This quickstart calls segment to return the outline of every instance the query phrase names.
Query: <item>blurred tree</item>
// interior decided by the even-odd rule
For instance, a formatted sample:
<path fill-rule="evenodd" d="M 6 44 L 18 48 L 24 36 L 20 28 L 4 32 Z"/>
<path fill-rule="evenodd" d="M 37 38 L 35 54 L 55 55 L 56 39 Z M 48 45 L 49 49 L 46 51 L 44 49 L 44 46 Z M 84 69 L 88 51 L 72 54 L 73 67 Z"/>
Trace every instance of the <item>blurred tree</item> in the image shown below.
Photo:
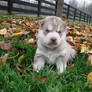
<path fill-rule="evenodd" d="M 64 0 L 57 0 L 57 9 L 56 16 L 61 17 L 62 17 L 62 12 L 63 8 Z"/>

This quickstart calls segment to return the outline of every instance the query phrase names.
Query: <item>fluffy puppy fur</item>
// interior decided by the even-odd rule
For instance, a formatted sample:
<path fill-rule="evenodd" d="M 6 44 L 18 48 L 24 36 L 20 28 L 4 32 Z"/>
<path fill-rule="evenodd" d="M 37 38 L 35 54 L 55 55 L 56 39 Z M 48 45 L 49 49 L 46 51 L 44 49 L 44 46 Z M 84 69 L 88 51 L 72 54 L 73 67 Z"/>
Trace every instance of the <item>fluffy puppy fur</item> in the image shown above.
<path fill-rule="evenodd" d="M 39 31 L 38 34 L 38 38 L 37 45 L 38 45 L 34 59 L 34 66 L 33 64 L 34 71 L 35 71 L 39 70 L 38 71 L 43 68 L 45 63 L 56 63 L 57 68 L 59 73 L 62 73 L 66 68 L 68 60 L 69 60 L 73 57 L 75 56 L 76 52 L 66 41 L 66 25 L 62 20 L 61 18 L 54 16 L 49 16 L 44 19 L 40 21 L 40 27 L 38 31 Z"/>

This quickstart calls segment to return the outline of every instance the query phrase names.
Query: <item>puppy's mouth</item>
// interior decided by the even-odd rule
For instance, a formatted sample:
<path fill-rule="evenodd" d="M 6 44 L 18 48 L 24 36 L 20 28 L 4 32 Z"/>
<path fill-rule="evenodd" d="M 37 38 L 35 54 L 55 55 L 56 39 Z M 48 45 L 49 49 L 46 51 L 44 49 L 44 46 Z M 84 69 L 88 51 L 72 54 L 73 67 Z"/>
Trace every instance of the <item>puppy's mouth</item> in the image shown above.
<path fill-rule="evenodd" d="M 51 42 L 47 44 L 50 46 L 58 45 L 57 44 L 57 42 Z"/>

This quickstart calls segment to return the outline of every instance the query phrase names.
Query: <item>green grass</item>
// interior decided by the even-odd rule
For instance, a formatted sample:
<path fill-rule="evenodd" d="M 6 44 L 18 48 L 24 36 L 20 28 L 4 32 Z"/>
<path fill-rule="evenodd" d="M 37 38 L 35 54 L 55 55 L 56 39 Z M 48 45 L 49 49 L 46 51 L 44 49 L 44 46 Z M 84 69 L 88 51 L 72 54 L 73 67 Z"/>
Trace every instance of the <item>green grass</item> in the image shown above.
<path fill-rule="evenodd" d="M 33 60 L 35 53 L 37 47 L 35 45 L 29 44 L 23 44 L 22 39 L 21 41 L 18 37 L 10 39 L 6 39 L 2 36 L 0 36 L 0 41 L 10 42 L 8 41 L 10 41 L 13 47 L 13 49 L 6 51 L 0 49 L 0 56 L 5 54 L 6 53 L 11 52 L 7 61 L 5 65 L 0 62 L 0 92 L 92 92 L 92 90 L 88 88 L 87 76 L 91 71 L 92 73 L 92 67 L 88 66 L 86 63 L 87 59 L 87 55 L 86 54 L 82 54 L 78 53 L 77 57 L 69 62 L 69 64 L 72 64 L 72 62 L 75 66 L 72 68 L 63 72 L 62 74 L 58 74 L 55 65 L 45 65 L 44 69 L 43 69 L 39 72 L 33 72 L 33 70 L 32 66 Z M 24 73 L 20 73 L 17 69 L 16 64 L 17 63 L 23 66 L 24 66 Z M 36 78 L 36 76 L 46 76 L 46 80 L 43 82 L 39 79 Z M 18 62 L 18 57 L 22 55 L 24 55 L 24 59 L 22 61 Z M 31 35 L 27 36 L 25 36 L 23 37 L 27 39 L 33 36 Z M 4 18 L 3 21 L 5 21 Z M 15 56 L 17 57 L 14 57 Z M 13 58 L 10 58 L 11 57 Z"/>
<path fill-rule="evenodd" d="M 44 69 L 37 73 L 38 72 L 32 72 L 32 62 L 30 62 L 30 58 L 31 59 L 33 60 L 36 49 L 36 47 L 32 47 L 31 49 L 29 44 L 24 44 L 19 41 L 18 38 L 12 40 L 12 44 L 15 48 L 10 51 L 14 51 L 13 52 L 9 57 L 16 55 L 17 52 L 20 52 L 20 55 L 24 55 L 24 59 L 20 62 L 18 62 L 18 56 L 12 59 L 8 59 L 6 65 L 0 64 L 0 91 L 3 92 L 91 92 L 91 89 L 88 88 L 87 75 L 92 71 L 92 67 L 90 67 L 86 64 L 87 56 L 88 55 L 78 53 L 78 56 L 76 58 L 69 62 L 70 64 L 73 63 L 74 63 L 75 66 L 72 68 L 66 71 L 59 75 L 58 75 L 56 67 L 48 65 L 45 65 Z M 22 74 L 19 72 L 18 71 L 16 67 L 16 63 L 20 63 L 19 64 L 24 66 L 24 68 L 25 72 Z M 37 76 L 45 76 L 47 77 L 45 82 L 39 82 L 39 79 L 34 78 Z M 5 53 L 10 52 L 8 51 L 4 51 L 0 50 L 0 52 L 4 54 Z"/>

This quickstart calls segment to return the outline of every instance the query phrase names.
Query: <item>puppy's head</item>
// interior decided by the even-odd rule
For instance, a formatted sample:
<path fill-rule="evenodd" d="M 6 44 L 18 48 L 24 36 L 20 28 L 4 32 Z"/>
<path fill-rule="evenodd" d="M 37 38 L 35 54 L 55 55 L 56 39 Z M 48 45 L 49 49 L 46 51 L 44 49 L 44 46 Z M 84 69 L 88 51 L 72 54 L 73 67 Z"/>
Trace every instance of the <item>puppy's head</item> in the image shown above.
<path fill-rule="evenodd" d="M 43 45 L 49 48 L 53 48 L 58 46 L 63 43 L 62 42 L 64 39 L 65 41 L 66 34 L 65 29 L 66 31 L 66 25 L 65 24 L 61 19 L 61 18 L 53 16 L 49 16 L 39 22 L 40 26 L 39 30 L 38 39 L 42 44 Z"/>

